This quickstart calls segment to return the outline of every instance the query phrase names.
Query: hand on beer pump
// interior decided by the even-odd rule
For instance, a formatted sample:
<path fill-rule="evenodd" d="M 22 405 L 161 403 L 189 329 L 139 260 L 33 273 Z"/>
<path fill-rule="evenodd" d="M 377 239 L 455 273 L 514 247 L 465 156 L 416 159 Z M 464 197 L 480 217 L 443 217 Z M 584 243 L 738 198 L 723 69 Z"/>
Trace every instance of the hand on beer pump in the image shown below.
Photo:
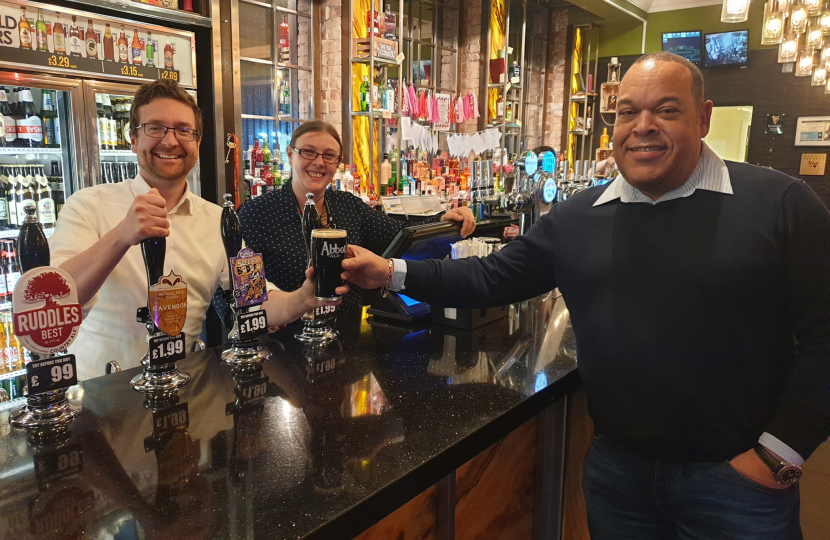
<path fill-rule="evenodd" d="M 365 289 L 378 289 L 385 286 L 390 282 L 389 265 L 387 260 L 362 247 L 349 244 L 346 251 L 346 257 L 342 263 L 343 271 L 341 278 Z"/>
<path fill-rule="evenodd" d="M 147 194 L 139 195 L 135 198 L 125 217 L 116 227 L 123 243 L 130 245 L 137 245 L 146 238 L 170 236 L 170 223 L 167 218 L 166 201 L 159 193 L 157 189 L 153 188 Z"/>

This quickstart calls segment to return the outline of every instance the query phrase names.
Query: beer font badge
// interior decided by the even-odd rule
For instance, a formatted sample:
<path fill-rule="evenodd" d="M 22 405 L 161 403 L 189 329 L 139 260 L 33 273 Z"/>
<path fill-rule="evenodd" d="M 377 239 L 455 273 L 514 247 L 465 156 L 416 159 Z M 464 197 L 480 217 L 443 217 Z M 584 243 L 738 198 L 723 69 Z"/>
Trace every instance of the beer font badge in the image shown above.
<path fill-rule="evenodd" d="M 153 321 L 159 330 L 172 337 L 176 337 L 182 332 L 186 318 L 187 308 L 187 286 L 181 276 L 174 274 L 172 270 L 169 274 L 160 278 L 158 283 L 151 286 L 148 291 L 148 303 Z"/>
<path fill-rule="evenodd" d="M 263 256 L 249 248 L 243 248 L 236 257 L 230 259 L 232 272 L 231 272 L 233 292 L 237 307 L 241 308 L 260 304 L 267 301 L 267 293 L 265 277 L 263 271 Z"/>
<path fill-rule="evenodd" d="M 82 319 L 82 314 L 74 282 L 68 273 L 58 268 L 45 266 L 32 269 L 22 275 L 13 290 L 13 321 L 14 331 L 22 345 L 27 349 L 36 353 L 46 355 L 65 350 L 76 338 Z"/>

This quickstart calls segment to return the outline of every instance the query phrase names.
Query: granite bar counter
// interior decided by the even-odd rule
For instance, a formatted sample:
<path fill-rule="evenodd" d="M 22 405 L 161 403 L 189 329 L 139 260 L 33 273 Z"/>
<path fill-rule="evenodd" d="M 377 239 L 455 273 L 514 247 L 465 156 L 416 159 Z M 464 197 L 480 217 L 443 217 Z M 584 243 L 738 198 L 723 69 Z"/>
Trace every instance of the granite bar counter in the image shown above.
<path fill-rule="evenodd" d="M 178 366 L 193 378 L 170 400 L 150 400 L 129 387 L 137 368 L 87 381 L 69 390 L 74 402 L 85 408 L 62 439 L 36 444 L 8 424 L 9 411 L 22 405 L 22 400 L 0 404 L 0 539 L 157 539 L 482 538 L 486 537 L 521 538 L 551 537 L 548 530 L 557 526 L 561 498 L 562 398 L 578 387 L 574 339 L 563 299 L 550 294 L 509 308 L 509 316 L 470 332 L 432 324 L 407 327 L 345 315 L 336 322 L 342 338 L 324 349 L 304 346 L 294 339 L 295 325 L 272 335 L 267 342 L 274 355 L 256 372 L 239 374 L 219 360 L 221 350 L 211 349 L 188 355 Z M 502 502 L 487 502 L 496 495 Z"/>

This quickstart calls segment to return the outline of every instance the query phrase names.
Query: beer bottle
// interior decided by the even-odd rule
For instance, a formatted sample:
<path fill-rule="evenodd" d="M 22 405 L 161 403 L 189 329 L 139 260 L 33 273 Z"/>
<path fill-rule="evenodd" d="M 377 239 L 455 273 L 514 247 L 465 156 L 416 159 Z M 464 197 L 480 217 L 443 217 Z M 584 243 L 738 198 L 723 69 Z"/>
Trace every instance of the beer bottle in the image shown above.
<path fill-rule="evenodd" d="M 155 67 L 155 43 L 152 39 L 151 33 L 149 30 L 147 33 L 147 38 L 145 47 L 146 63 L 148 67 Z"/>
<path fill-rule="evenodd" d="M 170 39 L 168 35 L 166 38 L 166 44 L 163 52 L 164 54 L 164 68 L 170 70 L 174 69 L 174 53 L 172 45 L 170 43 Z"/>
<path fill-rule="evenodd" d="M 108 131 L 109 149 L 118 149 L 117 140 L 117 128 L 114 116 L 110 96 L 107 94 L 103 94 L 103 103 L 105 116 L 107 120 Z"/>
<path fill-rule="evenodd" d="M 95 98 L 96 104 L 96 111 L 98 119 L 98 127 L 99 149 L 104 150 L 110 148 L 109 131 L 109 122 L 105 115 L 102 94 L 96 94 Z"/>
<path fill-rule="evenodd" d="M 37 203 L 38 216 L 38 220 L 44 229 L 51 229 L 55 227 L 56 218 L 55 205 L 52 195 L 52 191 L 44 170 L 43 165 L 38 165 L 39 173 L 36 177 L 37 189 L 35 198 Z"/>
<path fill-rule="evenodd" d="M 125 119 L 123 127 L 122 132 L 125 142 L 124 149 L 128 151 L 131 147 L 130 120 L 131 111 L 132 103 L 132 98 L 124 98 L 124 119 Z"/>
<path fill-rule="evenodd" d="M 17 220 L 20 227 L 25 222 L 26 216 L 25 208 L 28 207 L 38 208 L 34 199 L 34 190 L 32 186 L 33 178 L 31 167 L 25 167 L 18 176 L 17 203 L 17 212 L 18 210 Z"/>
<path fill-rule="evenodd" d="M 60 13 L 56 12 L 56 21 L 53 27 L 53 35 L 54 49 L 56 54 L 66 54 L 66 43 L 64 27 L 60 21 Z"/>
<path fill-rule="evenodd" d="M 70 56 L 77 57 L 83 57 L 83 38 L 81 34 L 81 30 L 77 25 L 77 18 L 73 14 L 72 19 L 72 24 L 70 28 L 69 40 L 70 46 Z"/>
<path fill-rule="evenodd" d="M 63 180 L 60 170 L 58 161 L 52 161 L 51 165 L 50 186 L 53 200 L 55 204 L 55 216 L 57 217 L 65 201 Z"/>
<path fill-rule="evenodd" d="M 14 288 L 19 279 L 21 274 L 21 270 L 18 263 L 14 240 L 8 240 L 6 243 L 6 252 L 7 268 L 6 281 L 8 294 L 7 298 L 10 303 L 12 301 Z M 15 337 L 13 341 L 17 341 Z"/>
<path fill-rule="evenodd" d="M 0 302 L 4 303 L 8 302 L 10 292 L 7 287 L 8 277 L 8 258 L 6 240 L 0 240 Z M 2 310 L 0 313 L 4 313 L 8 311 Z"/>
<path fill-rule="evenodd" d="M 128 63 L 129 59 L 128 45 L 128 41 L 125 34 L 125 30 L 122 24 L 120 36 L 118 40 L 118 61 L 121 63 Z"/>
<path fill-rule="evenodd" d="M 131 45 L 131 61 L 133 65 L 142 65 L 142 51 L 137 29 L 134 29 L 134 34 L 133 39 Z"/>
<path fill-rule="evenodd" d="M 105 60 L 110 61 L 114 61 L 114 52 L 113 37 L 111 31 L 110 24 L 107 22 L 106 26 L 103 43 L 104 55 Z"/>
<path fill-rule="evenodd" d="M 228 259 L 237 256 L 242 247 L 242 227 L 234 208 L 231 194 L 225 193 L 221 219 L 221 233 L 225 251 Z"/>
<path fill-rule="evenodd" d="M 36 46 L 38 51 L 45 52 L 49 52 L 48 43 L 47 28 L 43 16 L 43 12 L 42 8 L 38 8 L 38 18 L 36 22 Z"/>
<path fill-rule="evenodd" d="M 21 112 L 16 122 L 18 135 L 18 146 L 36 148 L 43 147 L 43 129 L 41 120 L 34 105 L 31 89 L 26 88 L 21 90 L 20 95 L 22 103 Z"/>
<path fill-rule="evenodd" d="M 19 30 L 20 46 L 21 49 L 25 49 L 32 50 L 32 42 L 31 27 L 26 16 L 26 10 L 25 6 L 21 6 L 21 13 L 18 25 Z"/>
<path fill-rule="evenodd" d="M 7 311 L 0 312 L 0 352 L 3 356 L 0 356 L 0 375 L 9 372 L 6 352 L 8 345 L 5 335 L 6 325 L 11 323 L 11 313 Z M 0 297 L 4 296 L 5 283 L 0 281 Z M 3 380 L 3 391 L 7 393 L 7 383 Z M 3 396 L 0 392 L 0 401 L 8 399 L 8 395 Z M 6 321 L 8 318 L 8 323 Z"/>
<path fill-rule="evenodd" d="M 17 177 L 18 173 L 17 168 L 10 168 L 10 173 L 7 177 L 9 185 L 7 193 L 7 197 L 9 217 L 9 229 L 18 229 L 16 195 L 17 183 Z"/>
<path fill-rule="evenodd" d="M 124 98 L 116 98 L 113 100 L 114 116 L 116 123 L 116 148 L 121 150 L 128 149 L 125 144 L 123 128 L 125 123 L 124 114 Z"/>
<path fill-rule="evenodd" d="M 53 106 L 51 92 L 43 88 L 42 93 L 42 98 L 41 117 L 43 128 L 43 145 L 52 148 L 60 146 L 55 142 L 55 121 L 57 114 Z"/>
<path fill-rule="evenodd" d="M 95 32 L 93 23 L 92 19 L 88 19 L 88 24 L 85 37 L 86 45 L 86 54 L 87 58 L 92 59 L 98 59 L 98 38 Z"/>
<path fill-rule="evenodd" d="M 12 113 L 8 103 L 8 99 L 5 87 L 0 87 L 0 125 L 0 134 L 3 134 L 0 138 L 0 147 L 10 146 L 14 146 L 16 141 L 16 123 L 12 115 Z"/>
<path fill-rule="evenodd" d="M 8 175 L 8 168 L 0 169 L 0 230 L 5 230 L 9 228 L 8 202 L 7 197 Z"/>
<path fill-rule="evenodd" d="M 24 222 L 20 228 L 18 244 L 20 267 L 21 272 L 24 273 L 34 268 L 50 265 L 50 252 L 48 242 L 41 226 L 38 222 L 36 214 L 36 208 L 30 207 L 26 207 L 26 216 Z"/>

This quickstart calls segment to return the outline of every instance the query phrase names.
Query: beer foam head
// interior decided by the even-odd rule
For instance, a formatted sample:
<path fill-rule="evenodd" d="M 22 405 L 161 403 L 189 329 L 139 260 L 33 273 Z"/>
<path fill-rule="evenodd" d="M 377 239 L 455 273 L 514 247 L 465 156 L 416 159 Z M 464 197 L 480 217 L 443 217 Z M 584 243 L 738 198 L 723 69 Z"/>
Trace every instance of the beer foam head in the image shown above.
<path fill-rule="evenodd" d="M 330 239 L 343 238 L 347 237 L 347 231 L 342 229 L 313 229 L 311 235 L 313 237 Z"/>

